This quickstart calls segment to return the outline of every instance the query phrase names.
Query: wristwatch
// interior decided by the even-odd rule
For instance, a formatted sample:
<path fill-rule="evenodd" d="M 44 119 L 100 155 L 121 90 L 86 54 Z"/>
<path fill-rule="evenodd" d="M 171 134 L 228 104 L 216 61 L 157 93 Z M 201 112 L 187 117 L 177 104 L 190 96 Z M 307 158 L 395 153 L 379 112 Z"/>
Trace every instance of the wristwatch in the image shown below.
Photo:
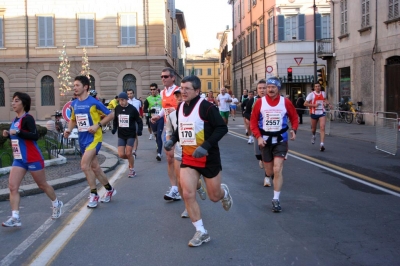
<path fill-rule="evenodd" d="M 102 126 L 101 122 L 98 122 L 98 125 L 101 129 L 102 127 Z"/>
<path fill-rule="evenodd" d="M 20 131 L 18 128 L 16 131 L 16 135 L 17 135 L 21 132 Z"/>

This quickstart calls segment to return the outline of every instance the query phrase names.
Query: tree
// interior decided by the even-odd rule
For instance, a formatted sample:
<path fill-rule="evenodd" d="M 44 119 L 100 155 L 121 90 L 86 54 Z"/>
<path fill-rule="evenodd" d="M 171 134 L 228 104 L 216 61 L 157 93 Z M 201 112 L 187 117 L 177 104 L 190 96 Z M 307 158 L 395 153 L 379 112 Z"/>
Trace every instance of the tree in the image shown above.
<path fill-rule="evenodd" d="M 89 80 L 90 82 L 90 68 L 89 61 L 86 50 L 87 49 L 83 48 L 82 65 L 82 69 L 80 73 L 81 76 L 86 76 Z"/>
<path fill-rule="evenodd" d="M 58 77 L 60 88 L 59 88 L 61 97 L 62 96 L 64 96 L 69 92 L 67 91 L 71 91 L 71 87 L 69 87 L 73 84 L 71 82 L 71 78 L 69 73 L 70 63 L 67 55 L 65 42 L 63 40 L 63 49 L 64 50 L 60 51 L 60 55 L 59 57 L 60 61 Z"/>

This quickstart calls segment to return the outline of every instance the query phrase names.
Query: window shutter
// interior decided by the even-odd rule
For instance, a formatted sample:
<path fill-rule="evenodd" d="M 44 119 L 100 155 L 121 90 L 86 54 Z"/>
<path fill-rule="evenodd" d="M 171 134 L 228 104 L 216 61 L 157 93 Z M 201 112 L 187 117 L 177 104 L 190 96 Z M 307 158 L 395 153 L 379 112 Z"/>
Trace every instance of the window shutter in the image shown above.
<path fill-rule="evenodd" d="M 277 16 L 278 18 L 278 41 L 283 41 L 285 38 L 285 20 L 284 15 L 279 15 Z"/>
<path fill-rule="evenodd" d="M 121 45 L 128 45 L 128 16 L 124 14 L 120 16 L 121 30 Z"/>
<path fill-rule="evenodd" d="M 303 14 L 299 14 L 298 17 L 299 33 L 299 38 L 297 39 L 301 40 L 305 40 L 305 15 Z"/>
<path fill-rule="evenodd" d="M 172 58 L 177 58 L 177 41 L 176 34 L 172 34 Z"/>
<path fill-rule="evenodd" d="M 129 31 L 129 42 L 128 44 L 132 45 L 136 45 L 136 14 L 131 14 L 129 15 L 128 16 L 128 23 Z"/>
<path fill-rule="evenodd" d="M 264 48 L 265 46 L 265 40 L 264 42 L 265 37 L 264 22 L 265 21 L 261 21 L 260 24 L 260 48 Z"/>
<path fill-rule="evenodd" d="M 87 18 L 89 19 L 86 20 L 87 24 L 87 42 L 89 46 L 93 46 L 94 44 L 94 19 Z"/>
<path fill-rule="evenodd" d="M 39 46 L 42 47 L 46 46 L 46 38 L 45 34 L 46 30 L 45 17 L 38 17 L 39 33 Z"/>
<path fill-rule="evenodd" d="M 3 34 L 3 18 L 0 17 L 0 47 L 4 47 Z"/>
<path fill-rule="evenodd" d="M 317 14 L 319 13 L 315 14 L 315 18 L 316 30 L 315 35 L 316 33 L 316 39 L 318 40 L 322 38 L 321 36 L 322 36 L 321 18 L 321 14 Z M 299 20 L 299 24 L 300 26 L 300 22 Z M 299 34 L 300 36 L 300 31 Z M 300 17 L 299 18 L 300 20 Z"/>
<path fill-rule="evenodd" d="M 47 28 L 46 35 L 47 39 L 46 46 L 54 46 L 53 39 L 53 17 L 45 17 L 46 25 L 46 30 Z"/>

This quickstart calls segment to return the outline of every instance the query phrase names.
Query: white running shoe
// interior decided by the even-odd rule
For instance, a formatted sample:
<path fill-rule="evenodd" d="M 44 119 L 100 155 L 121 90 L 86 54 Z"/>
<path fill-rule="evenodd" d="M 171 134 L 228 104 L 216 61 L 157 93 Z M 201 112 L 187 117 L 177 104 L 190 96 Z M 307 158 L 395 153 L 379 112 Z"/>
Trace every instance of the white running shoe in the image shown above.
<path fill-rule="evenodd" d="M 95 208 L 97 207 L 98 203 L 100 197 L 99 196 L 92 193 L 90 195 L 89 202 L 87 206 L 89 208 Z"/>
<path fill-rule="evenodd" d="M 171 187 L 170 190 L 164 195 L 164 199 L 169 201 L 171 200 L 176 201 L 181 200 L 181 197 L 178 191 L 174 191 Z"/>
<path fill-rule="evenodd" d="M 57 219 L 61 216 L 62 212 L 63 203 L 62 201 L 58 201 L 58 206 L 56 207 L 51 208 L 53 209 L 52 215 L 52 219 Z"/>
<path fill-rule="evenodd" d="M 153 135 L 151 134 L 150 133 L 149 140 L 152 140 Z"/>
<path fill-rule="evenodd" d="M 111 201 L 112 195 L 113 197 L 116 193 L 116 191 L 113 187 L 112 190 L 106 190 L 106 191 L 101 199 L 101 202 L 103 202 L 107 203 Z"/>
<path fill-rule="evenodd" d="M 201 245 L 203 243 L 208 242 L 210 241 L 210 237 L 207 231 L 204 233 L 203 233 L 200 231 L 196 231 L 195 235 L 193 237 L 189 242 L 188 245 L 192 247 L 196 247 Z"/>
<path fill-rule="evenodd" d="M 182 212 L 181 217 L 182 218 L 190 218 L 190 217 L 188 213 L 186 207 L 185 210 Z"/>
<path fill-rule="evenodd" d="M 20 227 L 22 225 L 21 220 L 20 218 L 9 217 L 9 219 L 1 224 L 3 225 L 1 226 L 6 227 Z"/>
<path fill-rule="evenodd" d="M 264 179 L 264 187 L 271 187 L 271 179 L 270 178 L 266 176 Z"/>

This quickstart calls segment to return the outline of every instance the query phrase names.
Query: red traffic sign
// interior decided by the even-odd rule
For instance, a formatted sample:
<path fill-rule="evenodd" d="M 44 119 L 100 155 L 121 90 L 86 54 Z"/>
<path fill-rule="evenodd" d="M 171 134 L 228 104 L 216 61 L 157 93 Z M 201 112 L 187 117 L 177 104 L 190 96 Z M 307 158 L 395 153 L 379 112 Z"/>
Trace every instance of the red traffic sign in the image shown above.
<path fill-rule="evenodd" d="M 268 73 L 272 73 L 273 69 L 273 67 L 271 66 L 267 66 L 266 69 L 267 74 Z"/>
<path fill-rule="evenodd" d="M 70 108 L 72 101 L 68 101 L 70 102 L 67 102 L 64 106 L 62 110 L 62 113 L 63 119 L 67 121 L 68 122 L 70 121 L 72 112 L 71 108 Z"/>
<path fill-rule="evenodd" d="M 294 58 L 294 59 L 298 66 L 300 66 L 301 63 L 303 59 L 303 57 L 296 57 L 298 58 Z"/>

